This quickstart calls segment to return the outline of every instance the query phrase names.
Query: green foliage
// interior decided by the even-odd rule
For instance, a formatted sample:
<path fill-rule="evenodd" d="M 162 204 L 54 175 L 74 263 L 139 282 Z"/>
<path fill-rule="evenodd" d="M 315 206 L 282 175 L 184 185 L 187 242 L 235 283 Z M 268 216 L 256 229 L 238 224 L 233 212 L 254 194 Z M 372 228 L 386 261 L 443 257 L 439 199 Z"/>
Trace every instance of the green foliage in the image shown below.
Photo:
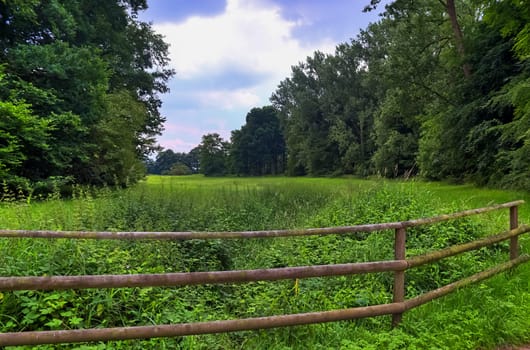
<path fill-rule="evenodd" d="M 93 133 L 93 138 L 98 139 L 99 146 L 97 152 L 95 152 L 90 177 L 86 178 L 87 182 L 98 184 L 104 183 L 125 185 L 129 181 L 134 183 L 145 175 L 145 169 L 138 153 L 140 145 L 137 136 L 141 131 L 147 119 L 147 111 L 144 104 L 135 100 L 128 91 L 121 91 L 107 96 L 105 117 L 101 118 Z"/>
<path fill-rule="evenodd" d="M 390 177 L 408 177 L 418 173 L 427 178 L 474 182 L 480 185 L 492 185 L 528 189 L 526 115 L 528 110 L 526 88 L 528 77 L 528 4 L 524 1 L 467 1 L 463 2 L 422 0 L 418 1 L 391 1 L 386 5 L 380 21 L 371 24 L 351 43 L 339 44 L 334 55 L 325 55 L 319 52 L 293 68 L 291 76 L 280 83 L 271 100 L 280 117 L 287 150 L 287 173 L 291 175 L 355 174 L 364 176 L 374 174 Z M 371 11 L 380 2 L 373 0 L 365 10 Z"/>
<path fill-rule="evenodd" d="M 203 174 L 207 176 L 222 176 L 228 172 L 228 150 L 229 146 L 227 142 L 222 139 L 219 134 L 215 133 L 203 135 L 201 144 L 198 146 L 200 171 Z"/>
<path fill-rule="evenodd" d="M 254 108 L 246 115 L 246 124 L 239 130 L 232 131 L 231 139 L 230 156 L 232 164 L 233 173 L 240 175 L 260 175 L 279 174 L 284 172 L 285 145 L 277 114 L 273 107 L 269 106 L 261 108 Z"/>
<path fill-rule="evenodd" d="M 44 181 L 52 176 L 73 177 L 77 183 L 119 183 L 134 182 L 143 176 L 144 170 L 141 161 L 156 148 L 154 136 L 160 134 L 164 118 L 159 114 L 160 100 L 157 94 L 167 92 L 167 82 L 174 72 L 166 68 L 168 63 L 168 48 L 161 36 L 153 32 L 150 24 L 139 21 L 137 12 L 147 8 L 145 1 L 68 1 L 56 0 L 44 1 L 9 0 L 0 2 L 0 63 L 2 67 L 2 82 L 0 86 L 0 100 L 5 114 L 29 115 L 38 122 L 33 122 L 35 133 L 38 128 L 47 129 L 40 134 L 41 145 L 33 140 L 33 146 L 3 135 L 2 151 L 12 154 L 9 164 L 9 177 L 22 177 L 34 182 Z M 30 123 L 24 127 L 11 116 L 2 124 L 2 135 L 22 127 L 20 138 L 29 137 Z M 7 159 L 2 159 L 0 179 L 6 179 Z M 6 102 L 19 108 L 8 113 Z"/>
<path fill-rule="evenodd" d="M 9 73 L 51 94 L 56 98 L 51 100 L 57 104 L 45 107 L 48 111 L 63 112 L 69 111 L 80 116 L 87 122 L 95 122 L 102 109 L 102 99 L 108 87 L 108 78 L 109 74 L 107 64 L 100 54 L 99 50 L 95 48 L 84 48 L 72 47 L 68 42 L 57 41 L 44 45 L 26 45 L 21 43 L 10 50 L 7 56 L 8 67 Z M 28 102 L 33 103 L 28 97 L 22 95 Z"/>
<path fill-rule="evenodd" d="M 14 229 L 195 231 L 248 230 L 333 226 L 396 221 L 425 217 L 522 198 L 530 201 L 529 194 L 477 189 L 470 186 L 452 186 L 434 183 L 361 181 L 352 179 L 280 178 L 208 178 L 200 176 L 171 177 L 159 176 L 125 189 L 75 187 L 73 199 L 61 200 L 59 187 L 40 201 L 4 190 L 4 198 L 12 198 L 0 204 L 0 227 Z M 338 309 L 391 302 L 393 275 L 388 273 L 227 285 L 198 286 L 178 288 L 138 288 L 37 292 L 3 292 L 0 296 L 0 331 L 69 329 L 190 322 Z M 514 271 L 407 312 L 400 327 L 391 330 L 389 317 L 269 330 L 177 338 L 68 345 L 57 347 L 95 349 L 110 347 L 120 349 L 162 348 L 189 349 L 257 348 L 322 349 L 336 348 L 455 349 L 493 348 L 504 343 L 528 342 L 529 308 L 528 279 L 530 268 L 523 266 Z M 393 259 L 393 231 L 381 231 L 372 233 L 272 239 L 210 241 L 124 241 L 1 239 L 0 273 L 4 276 L 150 273 L 247 269 Z M 410 256 L 464 242 L 508 228 L 507 212 L 483 215 L 480 219 L 465 219 L 408 230 L 407 249 Z M 505 260 L 508 253 L 506 244 L 481 250 L 407 272 L 407 296 L 411 297 L 451 282 Z M 519 212 L 521 222 L 526 223 L 530 217 L 524 205 Z M 524 253 L 528 248 L 528 240 L 521 239 Z"/>
<path fill-rule="evenodd" d="M 30 152 L 42 155 L 50 147 L 47 143 L 49 136 L 48 132 L 49 122 L 48 120 L 36 118 L 31 112 L 29 105 L 22 103 L 0 101 L 0 113 L 3 117 L 0 121 L 0 179 L 6 179 L 10 175 L 16 175 L 27 159 Z"/>
<path fill-rule="evenodd" d="M 195 148 L 187 153 L 174 152 L 170 149 L 158 152 L 155 160 L 149 160 L 147 163 L 147 171 L 151 174 L 166 174 L 171 175 L 171 169 L 176 166 L 181 168 L 182 172 L 185 168 L 179 165 L 184 165 L 188 169 L 190 173 L 198 173 L 199 165 L 199 148 Z M 174 174 L 175 175 L 186 175 L 182 173 Z"/>
<path fill-rule="evenodd" d="M 523 60 L 530 58 L 530 11 L 528 8 L 528 3 L 525 1 L 520 1 L 506 0 L 508 1 L 491 2 L 487 2 L 488 6 L 485 12 L 485 21 L 498 29 L 505 36 L 514 36 L 514 43 L 513 47 L 518 56 Z"/>
<path fill-rule="evenodd" d="M 334 56 L 317 52 L 305 62 L 293 67 L 291 76 L 280 83 L 278 88 L 271 97 L 271 101 L 278 112 L 287 148 L 287 172 L 291 175 L 301 175 L 305 174 L 318 175 L 337 173 L 347 173 L 366 174 L 368 160 L 372 152 L 372 143 L 369 136 L 373 119 L 371 112 L 371 98 L 363 86 L 365 70 L 363 66 L 361 49 L 358 42 L 352 41 L 352 43 L 339 45 Z"/>
<path fill-rule="evenodd" d="M 492 99 L 492 104 L 503 106 L 507 106 L 515 108 L 515 116 L 512 121 L 497 128 L 501 133 L 500 141 L 503 146 L 497 154 L 496 161 L 497 174 L 496 182 L 508 187 L 514 187 L 528 190 L 530 187 L 530 175 L 529 171 L 530 161 L 527 156 L 530 151 L 530 105 L 529 101 L 530 95 L 530 79 L 528 75 L 528 67 L 526 67 L 527 72 L 514 80 L 503 88 L 499 95 Z"/>
<path fill-rule="evenodd" d="M 449 28 L 439 24 L 445 22 L 443 11 L 440 11 L 440 4 L 432 1 L 418 1 L 414 2 L 394 2 L 387 10 L 384 20 L 369 26 L 360 36 L 367 59 L 369 86 L 379 98 L 373 115 L 374 121 L 373 133 L 376 149 L 372 159 L 376 173 L 389 177 L 393 177 L 413 174 L 417 172 L 416 161 L 420 140 L 421 116 L 440 100 L 445 109 L 451 98 L 447 85 L 452 83 L 446 80 L 443 63 L 443 55 L 449 55 L 449 51 L 446 47 Z"/>
<path fill-rule="evenodd" d="M 168 171 L 165 171 L 161 174 L 166 175 L 191 175 L 192 173 L 191 169 L 186 165 L 181 163 L 174 163 Z"/>

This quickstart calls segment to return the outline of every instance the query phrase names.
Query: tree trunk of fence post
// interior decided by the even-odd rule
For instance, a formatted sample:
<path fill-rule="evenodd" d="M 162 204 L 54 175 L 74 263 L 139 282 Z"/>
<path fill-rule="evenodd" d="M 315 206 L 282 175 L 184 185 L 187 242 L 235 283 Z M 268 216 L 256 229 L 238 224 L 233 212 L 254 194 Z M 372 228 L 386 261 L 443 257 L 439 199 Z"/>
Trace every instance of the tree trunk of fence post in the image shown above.
<path fill-rule="evenodd" d="M 401 271 L 395 271 L 394 276 L 393 303 L 403 302 L 405 295 L 405 270 Z M 406 248 L 406 228 L 400 228 L 395 230 L 395 260 L 405 260 Z M 401 322 L 402 318 L 402 313 L 393 314 L 392 321 L 392 326 L 395 327 Z"/>
<path fill-rule="evenodd" d="M 518 250 L 518 236 L 515 236 L 510 239 L 510 259 L 512 260 L 517 258 L 519 254 Z M 510 229 L 514 229 L 518 227 L 518 207 L 516 206 L 512 206 L 514 207 L 510 207 Z"/>

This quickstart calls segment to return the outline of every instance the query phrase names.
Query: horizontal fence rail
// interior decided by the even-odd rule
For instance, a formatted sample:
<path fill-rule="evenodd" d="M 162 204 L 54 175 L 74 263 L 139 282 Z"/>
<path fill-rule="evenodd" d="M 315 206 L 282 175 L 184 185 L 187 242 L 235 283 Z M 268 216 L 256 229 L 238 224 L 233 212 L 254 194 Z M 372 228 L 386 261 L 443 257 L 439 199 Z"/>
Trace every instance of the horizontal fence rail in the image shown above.
<path fill-rule="evenodd" d="M 530 260 L 530 256 L 526 255 L 486 271 L 474 275 L 403 302 L 319 312 L 229 320 L 166 325 L 141 326 L 55 331 L 39 331 L 12 333 L 0 333 L 0 346 L 52 344 L 80 342 L 141 339 L 159 337 L 170 337 L 243 331 L 302 325 L 350 320 L 368 317 L 372 317 L 404 312 L 450 293 L 457 289 L 486 279 Z"/>
<path fill-rule="evenodd" d="M 438 261 L 444 258 L 489 246 L 493 244 L 501 242 L 510 238 L 515 237 L 530 231 L 530 226 L 526 225 L 523 225 L 518 228 L 495 235 L 487 237 L 470 242 L 456 245 L 436 251 L 413 257 L 407 260 L 407 268 L 415 267 Z"/>
<path fill-rule="evenodd" d="M 268 269 L 175 273 L 115 275 L 20 277 L 0 277 L 0 291 L 140 287 L 172 287 L 204 284 L 237 283 L 372 273 L 385 272 L 394 272 L 394 294 L 393 303 L 336 310 L 230 320 L 163 325 L 48 331 L 35 331 L 0 333 L 0 346 L 51 344 L 94 341 L 102 341 L 182 336 L 272 328 L 347 320 L 384 315 L 393 315 L 393 326 L 399 323 L 404 312 L 450 293 L 457 289 L 485 279 L 529 261 L 530 256 L 518 254 L 518 236 L 530 231 L 530 226 L 518 224 L 517 207 L 525 201 L 515 201 L 483 208 L 468 210 L 446 215 L 399 222 L 318 229 L 227 232 L 96 232 L 0 230 L 0 237 L 11 238 L 63 238 L 86 239 L 159 239 L 166 240 L 282 237 L 370 232 L 393 229 L 395 233 L 395 260 L 341 264 L 291 267 Z M 510 239 L 510 261 L 405 301 L 405 274 L 406 270 L 469 251 L 486 247 Z M 412 257 L 406 259 L 406 228 L 436 223 L 484 213 L 509 207 L 510 230 L 473 241 Z"/>
<path fill-rule="evenodd" d="M 335 276 L 404 270 L 408 265 L 406 261 L 382 261 L 374 262 L 327 265 L 248 270 L 178 273 L 152 274 L 106 275 L 64 276 L 32 277 L 0 277 L 0 291 L 19 290 L 44 290 L 94 288 L 152 287 L 166 287 L 209 284 L 255 282 L 260 281 L 272 281 L 286 279 Z"/>
<path fill-rule="evenodd" d="M 413 227 L 422 225 L 431 224 L 465 217 L 507 208 L 516 207 L 523 204 L 524 200 L 520 200 L 477 209 L 473 209 L 451 214 L 441 215 L 429 218 L 424 218 L 400 222 L 396 222 L 337 227 L 284 230 L 252 231 L 216 232 L 104 232 L 82 231 L 58 231 L 36 230 L 0 230 L 0 237 L 15 238 L 59 238 L 82 239 L 139 240 L 149 239 L 162 240 L 218 239 L 259 238 L 339 234 L 379 231 Z"/>

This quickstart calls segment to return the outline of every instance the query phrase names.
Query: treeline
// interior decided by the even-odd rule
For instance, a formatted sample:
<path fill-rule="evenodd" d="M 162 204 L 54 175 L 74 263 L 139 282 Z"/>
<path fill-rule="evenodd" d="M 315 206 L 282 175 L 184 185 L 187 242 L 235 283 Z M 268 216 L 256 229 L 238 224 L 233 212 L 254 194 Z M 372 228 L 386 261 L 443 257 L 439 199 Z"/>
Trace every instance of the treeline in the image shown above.
<path fill-rule="evenodd" d="M 285 154 L 280 146 L 274 155 L 266 153 L 274 144 L 246 134 L 254 121 L 249 121 L 239 130 L 233 132 L 230 143 L 208 137 L 201 144 L 201 169 L 210 165 L 206 153 L 219 161 L 223 156 L 232 173 L 255 175 L 285 171 L 288 175 L 306 175 L 354 174 L 362 176 L 377 174 L 388 177 L 416 175 L 438 180 L 472 181 L 478 184 L 530 189 L 530 47 L 530 5 L 529 1 L 427 0 L 396 0 L 387 6 L 379 21 L 370 25 L 351 42 L 338 45 L 334 54 L 328 55 L 318 52 L 292 68 L 292 74 L 280 83 L 271 100 L 285 145 Z M 377 6 L 378 0 L 371 0 L 371 7 Z M 268 165 L 260 162 L 266 154 Z M 211 152 L 203 151 L 212 143 Z"/>
<path fill-rule="evenodd" d="M 159 175 L 187 175 L 199 173 L 199 149 L 196 147 L 187 153 L 183 152 L 175 152 L 170 149 L 163 150 L 158 153 L 155 160 L 147 159 L 146 164 L 148 173 Z"/>
<path fill-rule="evenodd" d="M 32 184 L 62 183 L 69 182 L 99 184 L 124 184 L 129 181 L 133 182 L 145 174 L 144 159 L 156 149 L 156 136 L 161 132 L 164 119 L 159 112 L 161 104 L 159 94 L 168 91 L 166 83 L 173 73 L 168 67 L 168 47 L 161 37 L 153 31 L 150 25 L 139 20 L 138 13 L 147 8 L 146 0 L 46 0 L 42 1 L 6 0 L 0 3 L 0 182 L 20 189 Z"/>
<path fill-rule="evenodd" d="M 505 185 L 530 189 L 530 30 L 530 4 L 526 1 L 458 1 L 456 5 L 452 0 L 400 0 L 388 5 L 380 21 L 371 25 L 350 43 L 338 45 L 334 55 L 325 55 L 318 52 L 292 69 L 292 75 L 280 83 L 271 100 L 278 111 L 287 145 L 287 173 L 292 174 L 312 174 L 349 173 L 361 175 L 376 174 L 391 177 L 413 174 L 420 174 L 431 179 L 450 179 L 471 181 L 481 184 Z"/>
<path fill-rule="evenodd" d="M 200 144 L 188 153 L 182 153 L 166 150 L 159 152 L 155 160 L 147 160 L 148 170 L 151 174 L 174 175 L 185 175 L 199 172 L 208 176 L 222 176 L 227 174 L 253 176 L 276 174 L 283 174 L 285 170 L 286 147 L 279 120 L 276 110 L 271 105 L 260 108 L 254 108 L 246 115 L 246 123 L 240 129 L 232 131 L 230 142 L 225 140 L 219 134 L 215 133 L 204 135 Z"/>

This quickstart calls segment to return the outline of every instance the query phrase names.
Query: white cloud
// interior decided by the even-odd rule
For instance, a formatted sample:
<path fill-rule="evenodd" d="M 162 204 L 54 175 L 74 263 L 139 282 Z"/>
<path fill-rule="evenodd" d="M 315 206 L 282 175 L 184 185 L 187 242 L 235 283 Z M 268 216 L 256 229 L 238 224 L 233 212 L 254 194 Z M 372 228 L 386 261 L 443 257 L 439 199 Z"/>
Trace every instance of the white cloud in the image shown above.
<path fill-rule="evenodd" d="M 229 139 L 231 130 L 241 127 L 250 108 L 265 105 L 281 80 L 289 76 L 291 71 L 291 66 L 303 61 L 315 51 L 333 52 L 336 44 L 332 39 L 321 39 L 310 42 L 305 38 L 303 42 L 294 36 L 294 30 L 307 24 L 300 21 L 289 20 L 282 17 L 281 9 L 267 0 L 228 0 L 225 11 L 219 15 L 207 17 L 194 16 L 177 23 L 167 22 L 153 24 L 155 31 L 165 36 L 165 41 L 170 44 L 171 65 L 176 71 L 171 94 L 164 97 L 167 102 L 163 108 L 163 113 L 168 117 L 167 130 L 160 139 L 161 145 L 180 151 L 187 151 L 200 142 L 200 135 L 212 132 L 219 132 L 225 139 Z M 193 125 L 193 130 L 186 129 L 183 125 Z"/>
<path fill-rule="evenodd" d="M 280 80 L 289 74 L 291 66 L 303 60 L 314 51 L 318 49 L 328 52 L 334 51 L 335 44 L 331 39 L 305 45 L 301 44 L 292 34 L 293 30 L 299 23 L 282 18 L 280 8 L 259 0 L 228 0 L 226 9 L 222 14 L 211 17 L 191 17 L 180 23 L 163 23 L 153 25 L 156 31 L 164 35 L 166 42 L 170 43 L 170 52 L 171 64 L 177 73 L 177 79 L 191 79 L 201 76 L 207 76 L 209 72 L 222 70 L 228 67 L 271 75 Z"/>
<path fill-rule="evenodd" d="M 233 91 L 222 90 L 214 91 L 209 91 L 201 92 L 198 96 L 201 105 L 208 107 L 216 107 L 228 110 L 239 108 L 250 108 L 260 103 L 260 97 L 252 91 L 248 89 L 241 89 Z"/>

